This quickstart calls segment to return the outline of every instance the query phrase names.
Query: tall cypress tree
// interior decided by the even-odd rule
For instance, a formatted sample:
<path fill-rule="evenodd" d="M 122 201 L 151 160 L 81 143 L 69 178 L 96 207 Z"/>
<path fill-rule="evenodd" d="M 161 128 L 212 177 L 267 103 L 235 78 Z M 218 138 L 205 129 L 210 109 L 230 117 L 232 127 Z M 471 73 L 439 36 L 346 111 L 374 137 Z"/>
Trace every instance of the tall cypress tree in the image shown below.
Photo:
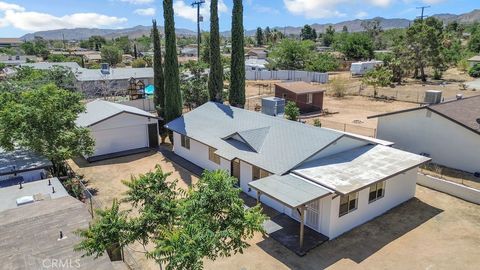
<path fill-rule="evenodd" d="M 229 96 L 229 103 L 233 106 L 243 108 L 245 103 L 245 65 L 244 38 L 243 15 L 243 7 L 242 0 L 233 0 L 232 23 L 232 40 L 231 63 L 231 78 Z"/>
<path fill-rule="evenodd" d="M 165 100 L 165 85 L 162 61 L 161 42 L 156 20 L 152 20 L 153 25 L 152 30 L 152 34 L 154 54 L 153 64 L 154 72 L 154 103 L 158 116 L 164 118 Z M 159 129 L 162 140 L 163 144 L 166 137 L 166 131 L 163 125 L 165 124 L 164 120 L 159 121 L 160 129 Z"/>
<path fill-rule="evenodd" d="M 174 17 L 173 2 L 172 0 L 163 0 L 164 18 L 165 22 L 164 26 L 165 36 L 165 46 L 166 50 L 165 55 L 165 103 L 164 118 L 167 123 L 176 118 L 182 115 L 182 99 L 180 89 L 178 60 L 177 57 L 176 41 Z M 170 138 L 172 142 L 172 134 L 169 134 Z"/>
<path fill-rule="evenodd" d="M 219 22 L 218 19 L 218 0 L 212 0 L 210 6 L 210 70 L 208 83 L 209 97 L 210 101 L 222 102 L 223 86 L 223 68 L 221 63 L 220 46 Z"/>

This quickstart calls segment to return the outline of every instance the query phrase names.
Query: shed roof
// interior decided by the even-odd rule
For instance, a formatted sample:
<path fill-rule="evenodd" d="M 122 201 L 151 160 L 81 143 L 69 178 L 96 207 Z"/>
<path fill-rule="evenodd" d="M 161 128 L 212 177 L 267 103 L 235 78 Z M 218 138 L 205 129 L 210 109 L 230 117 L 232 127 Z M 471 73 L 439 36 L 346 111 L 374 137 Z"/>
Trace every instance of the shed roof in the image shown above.
<path fill-rule="evenodd" d="M 0 175 L 4 175 L 17 173 L 34 170 L 46 168 L 51 167 L 52 165 L 51 161 L 44 157 L 31 151 L 19 148 L 12 151 L 7 151 L 0 148 Z"/>
<path fill-rule="evenodd" d="M 298 169 L 294 170 L 293 173 L 312 181 L 342 194 L 347 194 L 356 191 L 372 184 L 389 178 L 418 166 L 430 160 L 429 158 L 381 145 L 367 145 L 319 159 L 311 161 L 301 165 Z"/>
<path fill-rule="evenodd" d="M 74 251 L 74 246 L 81 240 L 73 231 L 89 227 L 90 216 L 83 203 L 69 196 L 59 198 L 41 201 L 0 212 L 0 260 L 4 269 L 18 269 L 22 270 L 35 269 L 44 269 L 51 266 L 52 260 L 45 264 L 44 260 L 53 259 L 60 260 L 67 263 L 71 262 L 72 268 L 81 269 L 113 270 L 113 266 L 106 254 L 96 259 L 92 257 L 82 257 L 83 253 Z M 59 240 L 59 231 L 64 233 L 64 238 Z"/>
<path fill-rule="evenodd" d="M 301 81 L 297 81 L 299 82 L 292 82 L 276 83 L 275 86 L 278 86 L 297 94 L 303 94 L 321 92 L 322 92 L 326 91 L 319 86 L 308 83 Z"/>
<path fill-rule="evenodd" d="M 332 191 L 312 182 L 293 175 L 283 175 L 285 176 L 272 175 L 249 183 L 249 186 L 262 193 L 279 201 L 289 207 L 294 208 L 307 204 L 317 199 L 333 193 Z"/>
<path fill-rule="evenodd" d="M 86 127 L 92 126 L 98 123 L 122 113 L 128 113 L 140 116 L 148 117 L 153 118 L 157 118 L 155 115 L 134 107 L 116 103 L 109 102 L 97 99 L 97 100 L 90 102 L 86 104 L 86 111 L 80 114 L 79 115 L 76 121 L 77 126 Z"/>
<path fill-rule="evenodd" d="M 209 102 L 166 124 L 167 128 L 217 149 L 216 153 L 229 160 L 236 158 L 243 160 L 275 174 L 283 174 L 345 135 L 340 132 L 316 127 L 288 120 L 213 102 Z M 234 133 L 258 129 L 264 131 L 269 127 L 268 132 L 261 132 L 264 140 L 258 153 L 249 146 L 239 141 L 227 139 Z"/>

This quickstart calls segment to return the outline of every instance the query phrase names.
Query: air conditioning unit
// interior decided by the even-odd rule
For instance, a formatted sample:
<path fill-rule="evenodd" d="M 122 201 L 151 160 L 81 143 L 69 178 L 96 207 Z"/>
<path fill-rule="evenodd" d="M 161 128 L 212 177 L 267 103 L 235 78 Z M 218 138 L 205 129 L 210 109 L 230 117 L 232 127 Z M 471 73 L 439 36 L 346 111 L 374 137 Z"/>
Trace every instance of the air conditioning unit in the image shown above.
<path fill-rule="evenodd" d="M 434 90 L 428 90 L 425 92 L 425 96 L 424 103 L 429 104 L 438 104 L 441 102 L 442 96 L 442 91 Z"/>
<path fill-rule="evenodd" d="M 110 74 L 110 67 L 108 63 L 102 63 L 101 66 L 101 73 L 104 74 Z"/>

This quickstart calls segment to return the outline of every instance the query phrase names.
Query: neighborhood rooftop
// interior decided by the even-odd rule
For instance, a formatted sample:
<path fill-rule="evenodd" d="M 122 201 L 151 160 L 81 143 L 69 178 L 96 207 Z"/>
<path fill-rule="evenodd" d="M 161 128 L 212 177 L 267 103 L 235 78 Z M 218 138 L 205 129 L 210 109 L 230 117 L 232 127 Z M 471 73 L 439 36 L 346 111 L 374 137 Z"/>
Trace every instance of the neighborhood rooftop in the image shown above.
<path fill-rule="evenodd" d="M 53 165 L 47 158 L 32 152 L 22 149 L 16 149 L 12 151 L 7 151 L 0 148 L 0 175 L 3 175 L 17 173 L 33 170 L 47 168 Z"/>
<path fill-rule="evenodd" d="M 109 80 L 127 80 L 133 77 L 137 79 L 146 78 L 153 78 L 153 68 L 111 68 L 109 74 L 105 74 L 101 73 L 100 69 L 90 69 L 80 68 L 74 73 L 78 81 L 86 81 Z"/>
<path fill-rule="evenodd" d="M 317 92 L 321 92 L 325 91 L 325 90 L 321 88 L 321 86 L 308 83 L 301 81 L 297 81 L 299 82 L 290 82 L 276 83 L 275 85 L 279 86 L 292 92 L 299 94 L 304 94 Z"/>
<path fill-rule="evenodd" d="M 121 113 L 128 113 L 132 114 L 146 117 L 157 118 L 156 116 L 140 109 L 133 107 L 116 103 L 113 103 L 97 99 L 96 101 L 90 102 L 86 104 L 86 112 L 79 114 L 79 115 L 76 121 L 76 125 L 83 127 L 88 127 L 96 124 L 102 121 L 112 117 Z"/>
<path fill-rule="evenodd" d="M 35 69 L 46 70 L 53 68 L 54 66 L 58 66 L 65 67 L 72 69 L 73 71 L 81 68 L 76 62 L 39 62 L 37 63 L 27 63 L 20 65 L 23 67 L 30 67 Z"/>
<path fill-rule="evenodd" d="M 358 190 L 372 184 L 386 179 L 420 165 L 431 159 L 382 145 L 368 145 L 351 150 L 346 151 L 330 156 L 308 162 L 304 164 L 293 172 L 295 174 L 334 190 L 342 194 L 347 194 Z"/>
<path fill-rule="evenodd" d="M 439 114 L 475 132 L 480 133 L 480 125 L 477 121 L 480 117 L 480 95 L 468 97 L 456 100 L 449 101 L 437 104 L 428 105 L 400 111 L 393 112 L 371 116 L 369 118 L 381 117 L 395 114 L 405 112 L 422 109 L 426 108 Z"/>

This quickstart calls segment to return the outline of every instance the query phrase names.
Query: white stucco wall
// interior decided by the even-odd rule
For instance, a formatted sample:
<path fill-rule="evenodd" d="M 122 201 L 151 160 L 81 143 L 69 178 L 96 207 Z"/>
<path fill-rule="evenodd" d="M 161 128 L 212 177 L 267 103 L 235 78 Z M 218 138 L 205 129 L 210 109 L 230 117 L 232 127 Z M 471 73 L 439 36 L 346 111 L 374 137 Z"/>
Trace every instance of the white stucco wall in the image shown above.
<path fill-rule="evenodd" d="M 368 202 L 369 192 L 369 186 L 359 191 L 357 209 L 340 217 L 339 216 L 339 210 L 340 196 L 335 197 L 331 202 L 331 208 L 329 217 L 330 221 L 329 230 L 328 234 L 321 232 L 332 239 L 382 214 L 392 208 L 414 197 L 415 193 L 417 174 L 417 168 L 415 168 L 386 180 L 385 187 L 385 192 L 384 197 L 377 200 L 371 203 Z"/>
<path fill-rule="evenodd" d="M 480 135 L 473 132 L 433 112 L 430 117 L 427 117 L 426 109 L 418 110 L 380 117 L 378 119 L 377 138 L 395 142 L 394 147 L 414 153 L 418 154 L 423 153 L 428 153 L 435 163 L 470 172 L 480 171 L 480 156 L 479 152 L 480 146 Z"/>

